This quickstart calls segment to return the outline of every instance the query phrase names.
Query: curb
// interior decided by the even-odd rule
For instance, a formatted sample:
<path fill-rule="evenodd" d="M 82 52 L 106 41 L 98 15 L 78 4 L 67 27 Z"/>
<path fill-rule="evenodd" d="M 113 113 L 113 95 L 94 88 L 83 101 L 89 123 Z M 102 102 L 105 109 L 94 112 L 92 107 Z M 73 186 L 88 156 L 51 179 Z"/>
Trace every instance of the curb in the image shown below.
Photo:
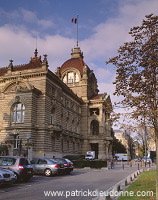
<path fill-rule="evenodd" d="M 114 195 L 119 193 L 117 192 L 123 191 L 127 186 L 127 185 L 131 184 L 134 180 L 138 178 L 138 177 L 144 170 L 145 169 L 141 169 L 136 171 L 135 172 L 128 176 L 124 179 L 117 183 L 115 185 L 108 189 L 109 190 L 104 191 L 104 195 L 102 196 L 98 196 L 92 199 L 93 200 L 113 200 L 118 198 L 120 196 L 116 195 L 118 196 Z"/>

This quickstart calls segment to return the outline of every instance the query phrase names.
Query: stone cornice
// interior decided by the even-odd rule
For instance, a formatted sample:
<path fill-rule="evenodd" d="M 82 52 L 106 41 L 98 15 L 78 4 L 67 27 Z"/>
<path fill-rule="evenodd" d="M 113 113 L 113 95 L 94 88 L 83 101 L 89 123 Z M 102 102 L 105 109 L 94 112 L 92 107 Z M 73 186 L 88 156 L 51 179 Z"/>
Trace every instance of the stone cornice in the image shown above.
<path fill-rule="evenodd" d="M 7 81 L 16 80 L 20 78 L 21 79 L 26 79 L 34 77 L 46 76 L 47 72 L 47 71 L 43 72 L 35 73 L 30 73 L 15 75 L 8 75 L 1 77 L 0 78 L 0 83 L 6 82 Z"/>

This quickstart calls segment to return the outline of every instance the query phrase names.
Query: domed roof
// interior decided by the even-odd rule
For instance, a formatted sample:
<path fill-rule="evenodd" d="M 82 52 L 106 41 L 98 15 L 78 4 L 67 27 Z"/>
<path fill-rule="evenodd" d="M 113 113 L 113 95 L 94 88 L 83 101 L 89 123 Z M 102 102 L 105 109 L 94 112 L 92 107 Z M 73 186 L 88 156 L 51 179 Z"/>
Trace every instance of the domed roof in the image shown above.
<path fill-rule="evenodd" d="M 72 58 L 63 63 L 63 64 L 60 69 L 60 71 L 61 73 L 67 69 L 74 68 L 75 68 L 81 72 L 82 74 L 84 66 L 86 65 L 81 57 L 77 57 L 79 58 Z"/>

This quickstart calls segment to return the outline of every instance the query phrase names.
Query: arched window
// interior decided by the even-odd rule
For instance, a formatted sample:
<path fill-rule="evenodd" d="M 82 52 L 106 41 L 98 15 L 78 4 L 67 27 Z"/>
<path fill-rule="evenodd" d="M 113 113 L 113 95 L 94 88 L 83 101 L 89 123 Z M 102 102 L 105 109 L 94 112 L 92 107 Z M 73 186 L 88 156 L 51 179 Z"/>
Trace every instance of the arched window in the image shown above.
<path fill-rule="evenodd" d="M 91 129 L 91 134 L 94 135 L 98 135 L 99 133 L 99 122 L 97 120 L 93 120 L 91 123 L 91 127 L 90 125 Z"/>
<path fill-rule="evenodd" d="M 72 71 L 70 72 L 68 72 L 68 73 L 64 75 L 63 80 L 63 81 L 65 84 L 69 84 L 78 83 L 79 81 L 79 77 L 77 73 Z"/>
<path fill-rule="evenodd" d="M 16 103 L 12 108 L 11 113 L 11 122 L 14 123 L 23 123 L 24 122 L 25 112 L 25 106 L 24 105 L 20 103 Z"/>

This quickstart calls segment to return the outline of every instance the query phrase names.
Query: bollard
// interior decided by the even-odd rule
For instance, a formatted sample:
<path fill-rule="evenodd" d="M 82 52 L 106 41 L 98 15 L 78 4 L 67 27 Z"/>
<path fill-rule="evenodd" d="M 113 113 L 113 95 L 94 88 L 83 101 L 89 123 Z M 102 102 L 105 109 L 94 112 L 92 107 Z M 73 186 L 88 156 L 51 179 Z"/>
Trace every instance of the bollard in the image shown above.
<path fill-rule="evenodd" d="M 122 164 L 122 167 L 124 171 L 124 164 Z"/>
<path fill-rule="evenodd" d="M 138 171 L 139 169 L 139 162 L 138 164 Z"/>

